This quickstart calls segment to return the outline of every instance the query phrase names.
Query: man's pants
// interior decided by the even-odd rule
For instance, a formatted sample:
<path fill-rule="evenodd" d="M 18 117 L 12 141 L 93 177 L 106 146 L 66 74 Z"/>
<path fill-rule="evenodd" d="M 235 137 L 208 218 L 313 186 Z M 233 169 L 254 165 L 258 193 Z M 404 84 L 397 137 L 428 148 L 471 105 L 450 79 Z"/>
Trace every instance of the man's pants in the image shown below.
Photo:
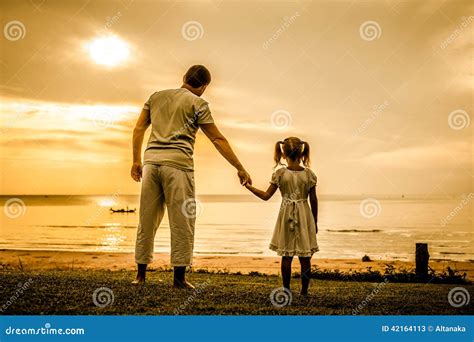
<path fill-rule="evenodd" d="M 135 261 L 139 264 L 148 264 L 153 260 L 154 240 L 157 230 L 162 220 L 165 210 L 165 204 L 168 211 L 168 215 L 171 235 L 171 266 L 175 267 L 191 265 L 194 243 L 194 233 L 196 210 L 194 183 L 194 173 L 163 165 L 146 164 L 143 168 L 142 177 L 142 185 L 140 201 L 140 213 L 135 252 Z"/>

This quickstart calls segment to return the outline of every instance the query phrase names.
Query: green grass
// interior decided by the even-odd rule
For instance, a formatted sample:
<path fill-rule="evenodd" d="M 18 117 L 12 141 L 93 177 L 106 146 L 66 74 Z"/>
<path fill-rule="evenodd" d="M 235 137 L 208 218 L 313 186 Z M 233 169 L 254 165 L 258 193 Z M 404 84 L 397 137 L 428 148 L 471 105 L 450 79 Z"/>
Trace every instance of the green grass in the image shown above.
<path fill-rule="evenodd" d="M 341 272 L 338 270 L 321 270 L 317 267 L 313 267 L 311 273 L 311 277 L 315 279 L 326 280 L 362 281 L 381 282 L 386 280 L 392 283 L 421 283 L 442 284 L 471 284 L 471 281 L 467 279 L 467 274 L 459 272 L 458 270 L 448 267 L 442 272 L 437 272 L 430 268 L 427 275 L 421 276 L 417 275 L 415 271 L 402 268 L 398 269 L 391 265 L 386 265 L 384 272 L 373 270 L 370 266 L 365 269 L 367 270 Z"/>
<path fill-rule="evenodd" d="M 376 282 L 339 281 L 313 279 L 311 283 L 310 296 L 306 298 L 298 295 L 299 279 L 291 279 L 294 292 L 292 304 L 279 309 L 272 305 L 269 297 L 272 290 L 281 286 L 278 276 L 195 273 L 188 274 L 188 279 L 198 287 L 198 291 L 173 290 L 171 286 L 172 273 L 164 271 L 149 272 L 146 286 L 134 287 L 130 283 L 134 275 L 132 271 L 86 271 L 85 270 L 26 272 L 10 270 L 0 272 L 1 283 L 0 292 L 0 309 L 16 294 L 19 287 L 31 278 L 30 286 L 0 314 L 91 315 L 161 315 L 188 314 L 205 315 L 217 314 L 222 315 L 351 315 L 354 309 L 366 299 L 377 287 L 379 290 L 358 313 L 362 315 L 436 315 L 474 314 L 472 303 L 457 309 L 450 305 L 447 298 L 449 290 L 456 286 L 464 286 L 472 295 L 473 285 L 428 284 L 418 283 L 395 283 L 389 282 L 383 286 Z M 92 298 L 95 290 L 101 287 L 111 288 L 114 295 L 114 303 L 103 308 L 95 306 Z"/>

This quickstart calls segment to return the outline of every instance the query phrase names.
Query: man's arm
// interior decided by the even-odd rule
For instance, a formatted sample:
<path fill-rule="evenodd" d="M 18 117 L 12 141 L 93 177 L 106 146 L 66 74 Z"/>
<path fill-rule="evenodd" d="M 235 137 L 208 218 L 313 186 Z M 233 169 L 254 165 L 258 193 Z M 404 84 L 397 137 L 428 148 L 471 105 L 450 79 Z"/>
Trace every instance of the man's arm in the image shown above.
<path fill-rule="evenodd" d="M 141 158 L 142 146 L 145 132 L 151 123 L 150 114 L 149 110 L 143 109 L 142 110 L 134 129 L 133 132 L 132 146 L 133 150 L 133 162 L 131 170 L 131 176 L 135 181 L 140 182 L 142 175 L 142 156 Z"/>
<path fill-rule="evenodd" d="M 242 185 L 248 184 L 252 184 L 250 176 L 244 168 L 235 154 L 232 149 L 229 143 L 213 122 L 209 124 L 203 124 L 199 126 L 205 134 L 214 145 L 220 154 L 233 166 L 238 170 L 238 176 Z"/>

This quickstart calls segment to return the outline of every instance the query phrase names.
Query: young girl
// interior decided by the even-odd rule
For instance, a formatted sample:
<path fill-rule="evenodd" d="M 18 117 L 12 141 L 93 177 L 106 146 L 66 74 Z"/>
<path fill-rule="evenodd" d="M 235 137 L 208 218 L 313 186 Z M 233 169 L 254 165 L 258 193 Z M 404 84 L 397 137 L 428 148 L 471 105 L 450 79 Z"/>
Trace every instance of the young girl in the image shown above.
<path fill-rule="evenodd" d="M 316 194 L 317 176 L 308 168 L 310 161 L 310 149 L 308 143 L 303 141 L 296 137 L 290 137 L 276 143 L 274 158 L 276 166 L 283 165 L 281 162 L 282 156 L 288 164 L 273 173 L 270 185 L 266 191 L 262 191 L 248 184 L 245 186 L 256 196 L 266 201 L 272 197 L 279 187 L 282 197 L 282 202 L 277 221 L 269 249 L 276 251 L 282 258 L 281 269 L 283 286 L 290 291 L 291 269 L 291 264 L 294 256 L 298 256 L 301 264 L 301 280 L 302 284 L 301 295 L 307 295 L 309 286 L 312 255 L 319 250 L 317 244 L 316 235 L 318 231 L 317 223 L 318 209 L 318 202 Z M 310 207 L 307 200 L 309 196 Z"/>

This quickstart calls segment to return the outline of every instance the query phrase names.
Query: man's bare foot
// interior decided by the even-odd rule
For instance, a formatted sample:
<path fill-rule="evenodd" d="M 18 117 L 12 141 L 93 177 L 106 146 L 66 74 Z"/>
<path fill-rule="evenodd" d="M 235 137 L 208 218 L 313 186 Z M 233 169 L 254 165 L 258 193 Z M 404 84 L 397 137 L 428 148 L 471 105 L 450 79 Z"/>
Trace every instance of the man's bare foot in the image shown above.
<path fill-rule="evenodd" d="M 145 283 L 145 279 L 146 275 L 147 264 L 137 264 L 138 270 L 137 268 L 137 272 L 136 279 L 131 283 L 134 285 L 141 285 Z"/>
<path fill-rule="evenodd" d="M 179 281 L 174 281 L 173 287 L 177 289 L 183 289 L 194 290 L 195 288 L 192 284 L 186 281 L 183 282 Z"/>

